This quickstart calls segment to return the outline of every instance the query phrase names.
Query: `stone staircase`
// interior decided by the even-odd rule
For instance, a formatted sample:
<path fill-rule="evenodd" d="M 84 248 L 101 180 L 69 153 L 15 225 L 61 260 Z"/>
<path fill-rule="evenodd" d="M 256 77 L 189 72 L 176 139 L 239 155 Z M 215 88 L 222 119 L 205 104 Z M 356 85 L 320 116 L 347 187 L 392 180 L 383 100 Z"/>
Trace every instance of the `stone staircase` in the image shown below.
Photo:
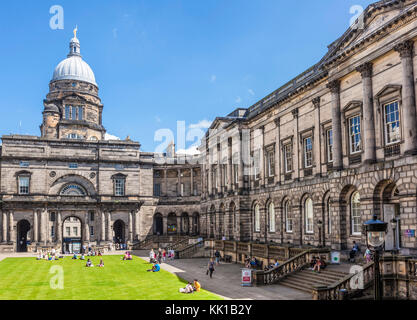
<path fill-rule="evenodd" d="M 288 287 L 306 292 L 311 293 L 314 287 L 321 286 L 328 286 L 340 281 L 350 274 L 346 270 L 342 271 L 341 268 L 336 268 L 332 266 L 327 266 L 326 269 L 322 270 L 318 273 L 308 269 L 304 269 L 289 275 L 286 278 L 279 282 L 279 284 Z"/>

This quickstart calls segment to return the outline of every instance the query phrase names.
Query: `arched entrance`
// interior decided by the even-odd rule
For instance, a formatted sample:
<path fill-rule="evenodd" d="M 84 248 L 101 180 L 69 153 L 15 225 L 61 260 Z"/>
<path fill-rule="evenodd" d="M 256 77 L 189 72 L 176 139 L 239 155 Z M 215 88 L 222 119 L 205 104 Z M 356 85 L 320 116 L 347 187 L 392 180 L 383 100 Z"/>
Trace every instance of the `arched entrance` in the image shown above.
<path fill-rule="evenodd" d="M 199 235 L 200 231 L 199 224 L 199 213 L 195 212 L 193 215 L 192 220 L 192 231 L 193 235 Z"/>
<path fill-rule="evenodd" d="M 113 227 L 114 231 L 114 242 L 117 244 L 124 244 L 125 242 L 125 223 L 121 220 L 116 220 Z"/>
<path fill-rule="evenodd" d="M 177 221 L 177 217 L 175 213 L 171 213 L 168 215 L 167 224 L 167 233 L 170 234 L 177 234 L 178 230 Z"/>
<path fill-rule="evenodd" d="M 64 219 L 62 226 L 62 250 L 64 254 L 71 254 L 76 253 L 78 254 L 82 252 L 82 238 L 83 234 L 82 221 L 77 217 L 71 216 Z"/>
<path fill-rule="evenodd" d="M 30 223 L 26 220 L 20 220 L 17 224 L 17 252 L 27 252 L 28 234 L 28 233 L 30 229 Z"/>
<path fill-rule="evenodd" d="M 154 235 L 163 235 L 163 218 L 161 214 L 159 213 L 157 213 L 154 215 L 153 228 Z"/>

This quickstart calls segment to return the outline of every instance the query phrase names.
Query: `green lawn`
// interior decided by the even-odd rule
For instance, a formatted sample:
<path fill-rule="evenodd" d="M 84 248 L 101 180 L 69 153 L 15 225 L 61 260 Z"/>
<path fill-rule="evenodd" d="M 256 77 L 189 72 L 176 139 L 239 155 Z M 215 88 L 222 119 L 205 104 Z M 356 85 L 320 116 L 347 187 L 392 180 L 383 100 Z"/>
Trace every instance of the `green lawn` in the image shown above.
<path fill-rule="evenodd" d="M 185 281 L 164 270 L 154 273 L 145 271 L 152 267 L 149 263 L 137 257 L 133 257 L 133 261 L 122 261 L 120 256 L 103 256 L 105 268 L 94 267 L 90 268 L 85 268 L 85 261 L 73 260 L 69 257 L 56 261 L 38 261 L 34 258 L 8 258 L 0 262 L 0 300 L 221 300 L 219 296 L 204 290 L 200 292 L 191 294 L 182 294 L 178 291 L 180 287 L 185 287 Z M 50 273 L 51 266 L 62 266 L 64 274 L 64 289 L 52 289 L 50 285 L 51 279 L 58 274 Z M 99 263 L 100 257 L 91 257 L 94 265 Z"/>

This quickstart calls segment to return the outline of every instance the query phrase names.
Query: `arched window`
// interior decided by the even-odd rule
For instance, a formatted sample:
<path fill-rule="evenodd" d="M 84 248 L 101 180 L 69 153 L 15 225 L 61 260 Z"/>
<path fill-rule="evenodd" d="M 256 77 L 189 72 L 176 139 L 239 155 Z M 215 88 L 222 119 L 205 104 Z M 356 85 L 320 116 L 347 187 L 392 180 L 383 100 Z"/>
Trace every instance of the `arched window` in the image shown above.
<path fill-rule="evenodd" d="M 269 210 L 269 230 L 270 232 L 274 232 L 276 231 L 275 220 L 275 211 L 274 204 L 271 202 L 269 205 L 268 212 Z"/>
<path fill-rule="evenodd" d="M 357 191 L 352 194 L 350 203 L 351 215 L 352 234 L 355 235 L 360 235 L 361 233 L 361 222 L 360 201 L 360 195 L 358 191 Z"/>
<path fill-rule="evenodd" d="M 256 204 L 254 209 L 255 223 L 254 228 L 255 226 L 255 232 L 260 232 L 260 211 L 259 206 L 260 205 Z"/>
<path fill-rule="evenodd" d="M 284 210 L 286 225 L 286 232 L 291 233 L 293 232 L 293 219 L 292 219 L 290 203 L 291 202 L 287 201 L 284 206 Z"/>
<path fill-rule="evenodd" d="M 61 190 L 60 195 L 69 196 L 84 196 L 87 194 L 83 187 L 79 186 L 81 185 L 74 184 L 70 184 L 66 186 Z"/>
<path fill-rule="evenodd" d="M 332 232 L 332 225 L 331 208 L 330 199 L 329 197 L 326 204 L 327 215 L 328 231 L 329 236 Z"/>
<path fill-rule="evenodd" d="M 311 198 L 307 198 L 307 199 L 305 202 L 305 221 L 306 233 L 312 233 L 314 232 L 313 225 L 314 214 L 313 211 L 313 202 Z"/>

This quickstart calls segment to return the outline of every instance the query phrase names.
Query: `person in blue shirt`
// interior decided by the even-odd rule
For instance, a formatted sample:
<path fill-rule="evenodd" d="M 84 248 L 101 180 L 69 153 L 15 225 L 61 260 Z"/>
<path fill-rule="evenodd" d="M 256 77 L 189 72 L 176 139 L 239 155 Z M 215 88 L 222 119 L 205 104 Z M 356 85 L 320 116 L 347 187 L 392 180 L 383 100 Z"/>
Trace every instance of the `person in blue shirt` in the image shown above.
<path fill-rule="evenodd" d="M 146 271 L 151 272 L 159 272 L 160 270 L 160 265 L 158 263 L 154 263 L 154 264 L 152 268 L 152 269 Z"/>

